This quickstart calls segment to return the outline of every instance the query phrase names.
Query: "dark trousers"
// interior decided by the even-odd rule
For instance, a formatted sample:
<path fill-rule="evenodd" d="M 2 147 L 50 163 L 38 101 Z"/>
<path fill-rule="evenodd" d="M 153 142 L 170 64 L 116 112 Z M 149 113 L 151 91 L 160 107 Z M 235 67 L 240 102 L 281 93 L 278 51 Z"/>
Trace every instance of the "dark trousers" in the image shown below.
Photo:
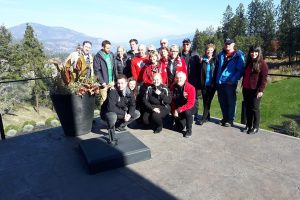
<path fill-rule="evenodd" d="M 260 118 L 260 102 L 261 98 L 257 98 L 257 94 L 258 92 L 257 90 L 247 89 L 243 88 L 243 95 L 245 107 L 246 115 L 247 118 L 246 123 L 247 127 L 252 128 L 259 128 Z"/>
<path fill-rule="evenodd" d="M 211 103 L 214 97 L 216 90 L 216 88 L 211 86 L 206 86 L 202 91 L 201 89 L 203 101 L 203 111 L 202 120 L 205 120 L 210 119 L 210 111 Z"/>
<path fill-rule="evenodd" d="M 237 84 L 220 84 L 222 85 L 218 85 L 218 90 L 217 88 L 218 94 L 218 98 L 222 113 L 223 117 L 222 121 L 225 122 L 233 122 L 235 117 L 236 107 L 236 92 Z"/>
<path fill-rule="evenodd" d="M 182 131 L 186 126 L 186 130 L 187 130 L 191 131 L 192 129 L 193 120 L 193 116 L 196 112 L 196 106 L 194 106 L 194 107 L 190 109 L 180 113 L 179 114 L 177 118 L 175 118 L 175 123 L 177 130 Z"/>
<path fill-rule="evenodd" d="M 133 114 L 129 120 L 129 121 L 124 122 L 124 116 L 117 115 L 115 112 L 109 112 L 105 113 L 104 121 L 105 120 L 107 122 L 108 126 L 109 129 L 113 129 L 116 125 L 117 124 L 119 126 L 124 127 L 126 126 L 135 120 L 140 117 L 140 112 L 137 110 L 135 110 L 134 114 Z"/>
<path fill-rule="evenodd" d="M 142 118 L 144 124 L 148 125 L 153 123 L 154 127 L 154 131 L 156 129 L 161 129 L 163 126 L 163 119 L 168 115 L 170 111 L 170 107 L 160 106 L 157 107 L 160 109 L 160 113 L 157 113 L 153 111 L 148 111 L 148 110 L 143 113 Z"/>

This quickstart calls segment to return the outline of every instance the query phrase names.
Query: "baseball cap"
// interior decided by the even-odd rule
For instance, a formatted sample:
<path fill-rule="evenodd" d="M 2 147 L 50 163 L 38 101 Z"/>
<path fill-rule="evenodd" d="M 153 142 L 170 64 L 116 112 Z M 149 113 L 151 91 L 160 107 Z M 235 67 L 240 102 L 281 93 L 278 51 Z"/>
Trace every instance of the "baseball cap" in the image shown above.
<path fill-rule="evenodd" d="M 225 44 L 229 44 L 234 43 L 234 40 L 230 38 L 226 38 L 224 41 Z"/>
<path fill-rule="evenodd" d="M 189 38 L 185 38 L 182 42 L 183 43 L 191 43 L 190 39 Z"/>

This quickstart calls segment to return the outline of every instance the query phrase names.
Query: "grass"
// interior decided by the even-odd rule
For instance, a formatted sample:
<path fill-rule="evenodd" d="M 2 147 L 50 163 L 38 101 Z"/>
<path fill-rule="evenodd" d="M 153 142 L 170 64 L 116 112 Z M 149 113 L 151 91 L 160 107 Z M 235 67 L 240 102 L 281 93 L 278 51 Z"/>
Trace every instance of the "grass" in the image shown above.
<path fill-rule="evenodd" d="M 260 127 L 264 129 L 273 130 L 272 126 L 277 126 L 281 127 L 283 122 L 290 119 L 295 120 L 298 124 L 298 131 L 300 131 L 299 125 L 300 123 L 300 78 L 291 78 L 287 79 L 270 83 L 266 86 L 263 97 L 261 101 L 261 116 Z M 217 96 L 214 97 L 211 108 L 211 115 L 220 118 L 222 118 L 221 112 Z M 243 98 L 242 95 L 240 88 L 237 95 L 237 109 L 235 122 L 240 122 L 241 118 L 241 103 Z"/>

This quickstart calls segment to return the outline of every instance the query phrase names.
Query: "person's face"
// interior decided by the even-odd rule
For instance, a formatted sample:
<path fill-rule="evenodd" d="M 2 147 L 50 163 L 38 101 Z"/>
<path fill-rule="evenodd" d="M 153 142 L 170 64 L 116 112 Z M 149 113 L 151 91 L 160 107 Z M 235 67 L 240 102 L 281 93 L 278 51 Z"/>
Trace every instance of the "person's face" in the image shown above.
<path fill-rule="evenodd" d="M 191 47 L 191 43 L 183 43 L 183 51 L 187 52 L 190 51 Z"/>
<path fill-rule="evenodd" d="M 157 63 L 158 59 L 159 58 L 155 55 L 151 55 L 149 59 L 150 59 L 151 63 Z"/>
<path fill-rule="evenodd" d="M 146 55 L 145 53 L 146 51 L 145 47 L 141 46 L 143 47 L 138 47 L 138 51 L 141 57 L 147 56 Z"/>
<path fill-rule="evenodd" d="M 160 43 L 161 47 L 168 47 L 168 42 L 166 40 L 162 40 Z"/>
<path fill-rule="evenodd" d="M 179 86 L 183 86 L 186 80 L 186 76 L 182 73 L 178 73 L 176 76 L 176 82 Z"/>
<path fill-rule="evenodd" d="M 85 55 L 89 54 L 90 51 L 92 47 L 90 43 L 85 43 L 83 47 L 83 52 Z"/>
<path fill-rule="evenodd" d="M 124 49 L 122 48 L 118 48 L 117 51 L 117 55 L 119 55 L 119 57 L 123 56 L 124 54 Z"/>
<path fill-rule="evenodd" d="M 134 90 L 136 86 L 136 81 L 134 80 L 130 80 L 132 81 L 129 81 L 128 85 L 130 90 Z"/>
<path fill-rule="evenodd" d="M 164 58 L 168 58 L 169 54 L 169 53 L 166 49 L 162 49 L 164 50 L 161 50 L 161 56 Z"/>
<path fill-rule="evenodd" d="M 136 43 L 135 42 L 131 42 L 130 45 L 131 50 L 135 50 L 133 51 L 137 50 L 137 46 L 138 47 Z"/>
<path fill-rule="evenodd" d="M 110 52 L 111 46 L 110 44 L 106 44 L 103 48 L 104 52 L 107 54 Z"/>
<path fill-rule="evenodd" d="M 159 86 L 161 84 L 162 80 L 160 76 L 157 75 L 153 77 L 153 83 L 155 86 Z"/>
<path fill-rule="evenodd" d="M 257 59 L 257 58 L 259 54 L 259 52 L 257 51 L 252 51 L 251 50 L 250 55 L 252 59 Z"/>
<path fill-rule="evenodd" d="M 207 49 L 205 53 L 207 56 L 208 58 L 209 56 L 209 58 L 213 56 L 214 48 L 211 47 Z"/>
<path fill-rule="evenodd" d="M 224 47 L 225 51 L 230 52 L 234 51 L 234 47 L 235 43 L 227 44 L 225 42 Z"/>
<path fill-rule="evenodd" d="M 179 52 L 177 48 L 172 48 L 170 54 L 172 58 L 176 58 L 177 57 Z"/>
<path fill-rule="evenodd" d="M 124 91 L 126 89 L 127 85 L 127 81 L 123 78 L 119 79 L 117 81 L 117 86 L 120 91 Z"/>

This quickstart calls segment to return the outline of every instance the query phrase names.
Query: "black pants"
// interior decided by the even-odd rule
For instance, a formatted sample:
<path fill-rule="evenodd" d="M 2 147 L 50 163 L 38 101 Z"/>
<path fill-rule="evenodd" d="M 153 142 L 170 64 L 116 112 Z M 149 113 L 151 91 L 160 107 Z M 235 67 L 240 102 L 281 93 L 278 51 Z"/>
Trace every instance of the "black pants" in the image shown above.
<path fill-rule="evenodd" d="M 211 103 L 214 97 L 216 90 L 216 88 L 215 87 L 207 86 L 202 90 L 201 89 L 203 101 L 203 111 L 202 120 L 206 120 L 210 118 L 210 111 Z"/>
<path fill-rule="evenodd" d="M 170 107 L 160 106 L 156 106 L 160 109 L 160 113 L 157 113 L 153 111 L 150 111 L 148 110 L 143 113 L 142 118 L 144 124 L 148 125 L 153 123 L 154 125 L 154 130 L 157 129 L 161 129 L 163 126 L 163 120 L 170 112 Z"/>
<path fill-rule="evenodd" d="M 249 128 L 259 128 L 260 118 L 260 102 L 261 98 L 257 98 L 257 94 L 258 92 L 257 90 L 247 89 L 243 88 L 243 96 L 244 100 L 245 108 L 247 119 L 247 123 L 246 123 Z"/>
<path fill-rule="evenodd" d="M 105 120 L 107 122 L 108 126 L 109 129 L 113 129 L 116 125 L 124 127 L 126 126 L 135 120 L 140 117 L 140 112 L 137 110 L 136 109 L 134 113 L 129 120 L 125 122 L 124 120 L 124 116 L 120 116 L 118 115 L 114 112 L 109 112 L 105 113 L 104 121 Z"/>
<path fill-rule="evenodd" d="M 186 127 L 187 132 L 188 130 L 191 131 L 192 129 L 193 120 L 193 116 L 196 112 L 196 106 L 194 106 L 194 107 L 190 109 L 180 113 L 179 114 L 177 118 L 175 118 L 175 125 L 177 130 L 180 131 L 181 131 Z"/>

